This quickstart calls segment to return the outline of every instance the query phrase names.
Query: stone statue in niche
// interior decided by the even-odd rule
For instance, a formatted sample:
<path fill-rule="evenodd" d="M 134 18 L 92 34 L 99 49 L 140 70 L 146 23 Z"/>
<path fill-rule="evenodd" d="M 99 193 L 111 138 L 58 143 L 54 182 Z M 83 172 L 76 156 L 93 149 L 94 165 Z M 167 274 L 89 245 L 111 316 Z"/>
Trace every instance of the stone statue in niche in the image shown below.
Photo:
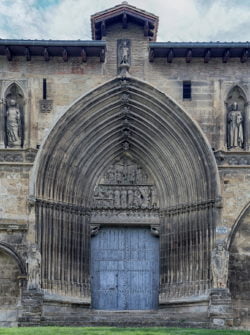
<path fill-rule="evenodd" d="M 239 110 L 238 103 L 234 102 L 230 107 L 228 114 L 227 120 L 228 124 L 228 147 L 229 149 L 234 148 L 238 148 L 236 147 L 243 148 L 244 146 L 244 129 L 243 124 L 244 126 L 244 121 L 243 112 Z"/>
<path fill-rule="evenodd" d="M 131 44 L 130 40 L 127 39 L 117 40 L 117 61 L 118 73 L 123 76 L 126 76 L 130 67 L 131 61 Z"/>
<path fill-rule="evenodd" d="M 7 142 L 9 147 L 20 147 L 21 145 L 21 134 L 22 134 L 20 109 L 18 107 L 15 99 L 10 99 L 6 112 L 6 130 Z"/>
<path fill-rule="evenodd" d="M 32 246 L 29 253 L 29 256 L 26 261 L 27 266 L 28 280 L 28 289 L 39 289 L 41 284 L 40 281 L 40 273 L 41 255 L 40 253 L 35 246 Z"/>
<path fill-rule="evenodd" d="M 23 109 L 24 101 L 23 96 L 19 88 L 14 83 L 7 92 L 4 102 L 5 135 L 5 147 L 9 147 L 14 148 L 23 147 L 24 139 L 24 116 Z"/>
<path fill-rule="evenodd" d="M 119 56 L 119 63 L 120 65 L 125 64 L 129 64 L 130 52 L 129 44 L 129 40 L 121 40 L 118 45 L 119 53 L 118 58 Z"/>
<path fill-rule="evenodd" d="M 225 247 L 222 243 L 218 243 L 214 249 L 212 251 L 212 255 L 211 264 L 213 279 L 214 288 L 227 288 L 228 272 L 229 252 L 227 251 Z"/>

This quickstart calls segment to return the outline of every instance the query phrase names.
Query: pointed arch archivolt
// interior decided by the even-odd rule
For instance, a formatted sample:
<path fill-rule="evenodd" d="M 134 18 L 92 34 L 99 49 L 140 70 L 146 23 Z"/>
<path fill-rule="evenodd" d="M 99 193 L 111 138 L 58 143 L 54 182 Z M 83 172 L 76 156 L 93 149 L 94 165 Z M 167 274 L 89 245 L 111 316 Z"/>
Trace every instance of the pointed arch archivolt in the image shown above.
<path fill-rule="evenodd" d="M 46 289 L 53 281 L 68 280 L 73 283 L 75 278 L 82 278 L 82 294 L 89 298 L 89 269 L 88 265 L 89 217 L 94 188 L 99 178 L 110 164 L 124 153 L 124 142 L 128 142 L 130 155 L 149 171 L 155 182 L 159 199 L 162 229 L 161 246 L 163 263 L 162 268 L 162 295 L 169 291 L 170 284 L 182 289 L 179 282 L 188 282 L 201 291 L 209 288 L 209 251 L 212 244 L 214 226 L 216 225 L 215 205 L 220 193 L 218 173 L 212 150 L 198 125 L 170 98 L 146 83 L 132 78 L 116 78 L 97 88 L 81 98 L 69 108 L 52 129 L 40 150 L 33 173 L 33 194 L 37 199 L 37 216 L 41 250 L 47 260 L 55 259 L 66 268 L 59 272 L 59 266 L 42 264 L 43 285 Z M 73 243 L 79 246 L 79 253 L 83 250 L 81 255 L 77 254 L 83 264 L 80 275 L 77 260 L 74 266 L 74 254 L 70 260 L 64 252 L 55 251 L 57 255 L 52 257 L 50 253 L 54 251 L 47 248 L 48 244 L 55 243 L 61 247 L 60 241 L 46 240 L 40 236 L 50 236 L 56 228 L 59 234 L 66 234 L 62 231 L 65 226 L 69 230 L 79 231 L 75 241 L 72 234 L 68 236 L 67 247 Z M 198 274 L 193 273 L 186 263 L 194 261 L 190 258 L 201 246 L 202 240 L 204 252 L 200 256 L 196 255 L 199 262 Z M 181 251 L 176 249 L 176 255 L 170 255 L 165 252 L 176 239 L 180 242 L 180 232 L 183 240 Z M 174 265 L 177 272 L 179 266 L 187 268 L 182 273 L 182 278 L 173 273 L 169 273 L 177 253 L 180 260 L 179 265 Z M 190 231 L 195 229 L 197 234 L 193 238 L 193 242 L 185 246 L 186 250 L 184 253 L 184 239 L 192 239 Z M 128 138 L 123 137 L 125 124 L 129 127 L 130 133 Z M 196 279 L 203 285 L 201 290 L 195 283 Z M 72 268 L 71 274 L 68 273 L 67 266 Z M 186 292 L 194 293 L 189 286 Z M 71 288 L 71 295 L 78 290 Z M 84 249 L 80 246 L 84 240 Z M 184 257 L 185 252 L 189 255 Z"/>

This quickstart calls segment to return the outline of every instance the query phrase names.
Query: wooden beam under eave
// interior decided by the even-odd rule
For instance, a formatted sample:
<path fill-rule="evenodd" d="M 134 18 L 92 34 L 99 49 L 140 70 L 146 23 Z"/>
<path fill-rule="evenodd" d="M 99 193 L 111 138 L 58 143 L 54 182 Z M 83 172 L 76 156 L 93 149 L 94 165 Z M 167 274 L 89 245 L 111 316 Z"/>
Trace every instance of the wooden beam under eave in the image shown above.
<path fill-rule="evenodd" d="M 30 61 L 31 59 L 31 55 L 30 50 L 27 46 L 25 49 L 24 55 L 25 53 L 26 61 Z"/>
<path fill-rule="evenodd" d="M 168 53 L 167 57 L 167 61 L 168 63 L 172 63 L 174 56 L 174 52 L 172 48 L 171 48 Z"/>
<path fill-rule="evenodd" d="M 44 58 L 45 61 L 49 61 L 50 57 L 49 52 L 47 48 L 44 48 L 43 54 Z"/>
<path fill-rule="evenodd" d="M 154 49 L 150 49 L 149 54 L 149 62 L 154 62 L 155 54 Z"/>
<path fill-rule="evenodd" d="M 66 49 L 64 48 L 63 47 L 62 55 L 63 61 L 66 62 L 68 61 L 68 53 Z"/>
<path fill-rule="evenodd" d="M 105 60 L 105 55 L 106 53 L 104 47 L 102 50 L 101 48 L 100 55 L 100 62 L 102 62 L 102 64 Z"/>
<path fill-rule="evenodd" d="M 222 61 L 223 63 L 227 63 L 230 58 L 230 49 L 226 49 L 223 54 Z"/>
<path fill-rule="evenodd" d="M 86 51 L 83 47 L 81 51 L 81 56 L 82 62 L 87 62 L 87 56 Z"/>
<path fill-rule="evenodd" d="M 6 47 L 5 50 L 5 54 L 8 61 L 11 61 L 12 59 L 12 53 L 9 47 Z"/>
<path fill-rule="evenodd" d="M 105 20 L 101 22 L 101 37 L 106 36 L 106 24 Z"/>
<path fill-rule="evenodd" d="M 204 63 L 208 63 L 210 61 L 211 57 L 211 49 L 207 49 L 205 52 L 204 57 Z"/>
<path fill-rule="evenodd" d="M 186 55 L 186 63 L 190 63 L 192 60 L 192 49 L 188 49 Z"/>
<path fill-rule="evenodd" d="M 248 49 L 244 49 L 246 50 L 243 50 L 241 57 L 241 62 L 243 63 L 247 61 L 248 59 L 249 54 L 249 50 Z"/>
<path fill-rule="evenodd" d="M 122 25 L 123 29 L 127 29 L 128 25 L 128 23 L 127 14 L 125 13 L 123 13 L 122 20 Z"/>
<path fill-rule="evenodd" d="M 144 36 L 147 37 L 148 37 L 149 33 L 149 22 L 147 21 L 145 21 L 144 28 Z"/>

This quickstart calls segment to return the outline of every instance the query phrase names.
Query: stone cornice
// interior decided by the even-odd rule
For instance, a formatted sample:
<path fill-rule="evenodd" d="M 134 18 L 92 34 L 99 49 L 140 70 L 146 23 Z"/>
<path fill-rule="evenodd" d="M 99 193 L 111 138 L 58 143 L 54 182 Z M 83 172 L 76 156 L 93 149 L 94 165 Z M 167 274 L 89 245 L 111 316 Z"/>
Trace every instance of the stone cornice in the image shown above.
<path fill-rule="evenodd" d="M 242 151 L 226 151 L 220 150 L 215 152 L 214 153 L 217 163 L 219 167 L 220 168 L 250 168 L 250 152 Z"/>
<path fill-rule="evenodd" d="M 75 213 L 83 215 L 90 215 L 91 212 L 89 208 L 86 208 L 82 206 L 73 204 L 72 203 L 58 202 L 55 201 L 42 199 L 37 198 L 35 199 L 30 200 L 30 203 L 37 205 L 41 207 L 49 208 L 53 209 L 62 210 L 66 212 L 73 213 Z"/>
<path fill-rule="evenodd" d="M 10 164 L 21 165 L 25 164 L 32 165 L 34 161 L 38 150 L 36 149 L 31 148 L 27 149 L 11 149 L 7 148 L 9 149 L 0 149 L 0 165 L 6 165 L 6 163 Z"/>

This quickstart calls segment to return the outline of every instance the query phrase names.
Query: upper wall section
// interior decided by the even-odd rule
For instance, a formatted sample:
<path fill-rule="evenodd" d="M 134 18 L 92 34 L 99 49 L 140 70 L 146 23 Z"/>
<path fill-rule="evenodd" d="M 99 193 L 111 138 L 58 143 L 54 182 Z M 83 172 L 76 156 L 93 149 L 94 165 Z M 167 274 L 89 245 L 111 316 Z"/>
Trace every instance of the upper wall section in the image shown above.
<path fill-rule="evenodd" d="M 33 182 L 36 189 L 33 190 L 35 196 L 41 199 L 72 203 L 85 206 L 89 206 L 96 183 L 98 179 L 115 159 L 125 152 L 135 158 L 141 166 L 145 166 L 155 181 L 159 196 L 161 209 L 180 204 L 195 204 L 208 201 L 215 202 L 220 193 L 218 179 L 218 173 L 213 153 L 198 126 L 175 102 L 153 87 L 141 81 L 130 78 L 125 79 L 117 78 L 104 84 L 78 100 L 59 120 L 46 139 L 36 160 Z"/>
<path fill-rule="evenodd" d="M 142 27 L 144 32 L 144 36 L 148 38 L 151 41 L 155 41 L 157 36 L 158 24 L 159 18 L 155 15 L 138 8 L 130 5 L 124 0 L 121 4 L 106 10 L 97 13 L 91 16 L 92 39 L 97 40 L 104 39 L 107 33 L 106 29 L 116 23 L 122 23 L 122 28 L 127 29 L 129 24 L 134 23 L 137 25 Z"/>

